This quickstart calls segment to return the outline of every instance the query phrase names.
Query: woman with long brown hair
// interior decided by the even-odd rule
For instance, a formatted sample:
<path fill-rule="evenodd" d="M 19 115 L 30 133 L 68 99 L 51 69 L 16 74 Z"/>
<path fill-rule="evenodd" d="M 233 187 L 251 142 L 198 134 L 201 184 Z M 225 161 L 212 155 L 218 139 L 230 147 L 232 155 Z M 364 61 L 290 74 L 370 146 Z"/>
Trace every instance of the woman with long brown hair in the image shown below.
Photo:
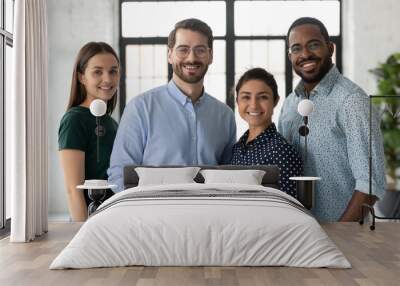
<path fill-rule="evenodd" d="M 77 190 L 76 186 L 83 184 L 86 179 L 107 179 L 107 169 L 118 125 L 114 119 L 110 116 L 114 109 L 117 101 L 117 90 L 120 79 L 120 66 L 118 57 L 113 49 L 108 44 L 101 42 L 91 42 L 83 46 L 79 52 L 74 66 L 70 96 L 67 110 L 60 123 L 58 137 L 60 161 L 64 172 L 70 215 L 74 221 L 83 221 L 87 219 L 87 206 L 89 201 L 86 191 Z M 101 127 L 96 130 L 96 118 L 91 114 L 89 109 L 91 102 L 96 99 L 100 99 L 107 103 L 107 113 L 100 117 Z M 99 136 L 99 158 L 97 158 L 97 132 Z M 107 197 L 111 196 L 113 192 L 108 190 Z"/>

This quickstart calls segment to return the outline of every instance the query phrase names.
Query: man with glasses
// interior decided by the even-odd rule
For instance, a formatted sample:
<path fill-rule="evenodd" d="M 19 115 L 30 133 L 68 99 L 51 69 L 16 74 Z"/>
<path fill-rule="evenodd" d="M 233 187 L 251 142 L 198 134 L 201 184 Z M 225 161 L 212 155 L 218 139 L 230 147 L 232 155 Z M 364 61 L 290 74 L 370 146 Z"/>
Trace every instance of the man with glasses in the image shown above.
<path fill-rule="evenodd" d="M 228 106 L 205 92 L 203 84 L 204 77 L 213 59 L 213 37 L 211 28 L 205 23 L 197 19 L 187 19 L 177 23 L 168 38 L 168 62 L 172 65 L 173 73 L 172 79 L 169 83 L 146 92 L 133 98 L 126 107 L 122 116 L 114 144 L 108 171 L 110 183 L 118 185 L 118 191 L 123 191 L 123 167 L 127 165 L 214 165 L 230 162 L 233 146 L 236 141 L 236 126 L 233 112 Z"/>
<path fill-rule="evenodd" d="M 358 221 L 362 203 L 376 202 L 376 196 L 370 198 L 368 194 L 369 188 L 369 99 L 366 93 L 354 83 L 343 76 L 332 62 L 334 46 L 323 23 L 314 18 L 303 17 L 293 22 L 287 33 L 288 55 L 294 70 L 302 79 L 294 91 L 285 99 L 278 124 L 280 133 L 303 154 L 307 151 L 307 159 L 304 168 L 305 175 L 321 177 L 321 181 L 317 181 L 315 193 L 315 205 L 312 211 L 320 221 Z M 372 192 L 381 198 L 385 188 L 384 161 L 382 138 L 380 131 L 378 116 L 374 116 L 372 132 Z M 304 145 L 305 141 L 300 138 L 299 129 L 303 124 L 303 120 L 297 111 L 297 104 L 306 97 L 314 103 L 314 111 L 310 114 L 308 119 L 309 133 L 307 137 L 308 142 L 306 150 Z"/>

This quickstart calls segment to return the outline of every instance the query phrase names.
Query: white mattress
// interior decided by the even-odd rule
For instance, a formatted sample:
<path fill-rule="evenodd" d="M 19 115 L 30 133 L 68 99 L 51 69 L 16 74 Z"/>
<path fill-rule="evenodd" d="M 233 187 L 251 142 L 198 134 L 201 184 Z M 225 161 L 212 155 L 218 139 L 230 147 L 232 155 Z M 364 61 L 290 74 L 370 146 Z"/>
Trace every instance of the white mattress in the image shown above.
<path fill-rule="evenodd" d="M 278 266 L 350 268 L 350 264 L 342 253 L 330 239 L 313 217 L 295 204 L 299 204 L 295 199 L 275 189 L 258 186 L 231 184 L 181 184 L 175 185 L 136 187 L 117 194 L 102 204 L 97 213 L 89 218 L 72 240 L 50 265 L 50 269 L 106 267 L 136 265 L 155 266 Z M 156 191 L 162 192 L 181 189 L 182 194 L 188 191 L 190 195 L 176 195 L 172 197 L 145 197 L 135 198 L 138 194 L 145 196 L 150 193 L 154 195 Z M 248 197 L 242 194 L 246 190 L 263 191 L 268 198 L 252 197 L 250 191 Z M 212 194 L 225 192 L 229 193 L 226 197 Z M 191 196 L 190 193 L 204 194 L 200 197 Z M 229 195 L 232 191 L 242 196 Z"/>

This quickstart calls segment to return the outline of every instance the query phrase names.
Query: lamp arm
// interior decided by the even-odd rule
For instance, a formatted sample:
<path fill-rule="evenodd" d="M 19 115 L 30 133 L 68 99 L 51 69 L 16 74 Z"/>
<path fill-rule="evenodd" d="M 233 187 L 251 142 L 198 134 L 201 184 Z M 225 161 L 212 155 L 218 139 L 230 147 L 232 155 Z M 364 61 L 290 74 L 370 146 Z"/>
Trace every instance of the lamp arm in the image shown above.
<path fill-rule="evenodd" d="M 97 144 L 96 148 L 97 146 L 97 151 L 96 156 L 97 162 L 98 164 L 100 160 L 99 147 L 99 134 L 100 130 L 99 129 L 100 124 L 99 124 L 100 119 L 97 115 L 96 117 L 96 128 Z"/>
<path fill-rule="evenodd" d="M 305 136 L 305 157 L 304 166 L 306 166 L 307 160 L 307 133 Z M 308 116 L 305 116 L 304 118 L 304 122 L 307 128 L 308 122 Z M 305 91 L 307 101 L 308 99 L 309 101 L 310 95 L 311 94 L 307 91 Z"/>

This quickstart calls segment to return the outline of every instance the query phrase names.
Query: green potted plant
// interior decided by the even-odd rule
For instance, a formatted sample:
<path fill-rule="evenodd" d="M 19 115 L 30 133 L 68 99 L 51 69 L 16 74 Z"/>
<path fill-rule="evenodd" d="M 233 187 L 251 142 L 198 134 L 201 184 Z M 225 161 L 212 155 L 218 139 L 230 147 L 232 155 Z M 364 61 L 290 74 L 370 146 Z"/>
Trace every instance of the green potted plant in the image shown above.
<path fill-rule="evenodd" d="M 371 71 L 378 78 L 378 95 L 383 95 L 389 97 L 373 99 L 374 104 L 378 105 L 382 115 L 381 128 L 383 136 L 384 146 L 385 160 L 388 179 L 388 190 L 395 190 L 399 179 L 398 171 L 400 166 L 400 99 L 393 96 L 400 96 L 400 53 L 394 53 L 388 57 L 385 63 L 378 64 L 380 65 Z"/>

